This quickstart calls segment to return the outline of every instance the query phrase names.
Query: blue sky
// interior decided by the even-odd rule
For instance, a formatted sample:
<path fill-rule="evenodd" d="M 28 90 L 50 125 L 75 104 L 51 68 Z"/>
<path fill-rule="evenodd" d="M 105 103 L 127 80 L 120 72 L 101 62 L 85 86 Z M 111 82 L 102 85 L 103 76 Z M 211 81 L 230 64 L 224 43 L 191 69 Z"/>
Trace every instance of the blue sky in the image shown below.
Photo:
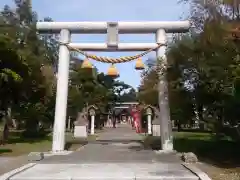
<path fill-rule="evenodd" d="M 55 21 L 172 21 L 182 19 L 186 19 L 189 13 L 189 5 L 178 4 L 178 0 L 32 0 L 33 6 L 33 10 L 38 13 L 39 19 L 43 19 L 45 17 L 51 17 Z M 140 82 L 140 72 L 134 69 L 135 62 L 129 62 L 131 63 L 119 64 L 116 66 L 120 73 L 120 77 L 119 79 L 131 85 L 135 88 L 137 88 Z M 155 37 L 152 35 L 120 35 L 120 42 L 154 42 Z M 72 35 L 72 42 L 105 42 L 106 36 L 104 35 Z M 98 55 L 116 57 L 123 56 L 134 55 L 138 52 L 110 52 L 112 53 L 105 52 L 96 53 Z M 99 71 L 106 72 L 109 66 L 108 64 L 99 63 L 94 61 L 93 63 L 98 67 Z M 2 8 L 4 4 L 13 5 L 13 0 L 0 0 L 0 5 Z M 154 57 L 156 53 L 151 53 L 143 58 L 144 62 L 148 57 Z"/>

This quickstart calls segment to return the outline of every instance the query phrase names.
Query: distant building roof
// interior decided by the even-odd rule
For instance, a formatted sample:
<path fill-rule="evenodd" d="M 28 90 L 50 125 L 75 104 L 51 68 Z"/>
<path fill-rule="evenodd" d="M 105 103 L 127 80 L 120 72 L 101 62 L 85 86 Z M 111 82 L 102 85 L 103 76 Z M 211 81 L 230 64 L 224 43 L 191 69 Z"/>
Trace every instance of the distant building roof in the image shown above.
<path fill-rule="evenodd" d="M 130 115 L 131 115 L 131 112 L 129 108 L 126 108 L 122 109 L 114 109 L 114 112 L 115 116 L 118 116 L 123 113 Z"/>
<path fill-rule="evenodd" d="M 138 102 L 118 102 L 114 104 L 118 105 L 138 105 L 140 103 Z"/>
<path fill-rule="evenodd" d="M 117 105 L 137 105 L 141 103 L 134 101 L 136 102 L 118 102 L 114 103 L 115 107 Z M 111 104 L 113 103 L 108 103 Z"/>

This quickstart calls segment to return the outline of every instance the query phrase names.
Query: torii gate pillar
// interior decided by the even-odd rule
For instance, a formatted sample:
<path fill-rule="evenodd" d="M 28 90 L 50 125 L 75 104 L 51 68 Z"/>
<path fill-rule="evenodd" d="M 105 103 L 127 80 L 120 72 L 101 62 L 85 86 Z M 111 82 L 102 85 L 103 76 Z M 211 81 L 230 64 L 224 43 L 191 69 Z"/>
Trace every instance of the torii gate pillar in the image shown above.
<path fill-rule="evenodd" d="M 55 116 L 53 130 L 53 134 L 52 151 L 55 152 L 59 151 L 63 151 L 65 146 L 65 139 L 66 119 L 67 100 L 68 96 L 68 89 L 69 69 L 70 53 L 68 48 L 64 45 L 59 45 L 59 60 L 58 64 L 57 83 L 56 103 L 55 106 Z M 60 41 L 64 43 L 69 43 L 70 41 L 70 31 L 67 29 L 62 29 L 60 32 Z"/>
<path fill-rule="evenodd" d="M 159 117 L 161 122 L 160 125 L 161 140 L 161 144 L 162 150 L 167 151 L 172 151 L 173 149 L 173 143 L 172 130 L 171 123 L 169 106 L 168 95 L 168 83 L 166 75 L 166 72 L 161 72 L 161 70 L 159 70 L 158 74 L 159 82 L 158 86 L 159 96 L 158 94 L 160 111 L 161 116 Z M 166 43 L 167 39 L 165 30 L 163 29 L 159 29 L 156 33 L 156 40 L 158 43 L 165 44 L 156 50 L 157 60 L 157 65 L 160 66 L 162 65 L 165 66 L 167 65 L 166 52 Z"/>

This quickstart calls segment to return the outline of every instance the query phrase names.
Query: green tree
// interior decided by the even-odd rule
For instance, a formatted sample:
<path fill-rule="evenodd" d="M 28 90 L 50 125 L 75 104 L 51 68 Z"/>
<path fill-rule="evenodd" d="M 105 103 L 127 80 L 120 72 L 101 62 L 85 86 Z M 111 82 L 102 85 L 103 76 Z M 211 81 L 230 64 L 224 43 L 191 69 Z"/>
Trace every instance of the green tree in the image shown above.
<path fill-rule="evenodd" d="M 36 27 L 37 17 L 36 13 L 32 11 L 28 1 L 15 1 L 15 8 L 11 8 L 6 5 L 1 13 L 0 18 L 2 27 L 1 28 L 1 35 L 0 39 L 1 45 L 1 70 L 2 74 L 1 89 L 1 109 L 4 115 L 9 108 L 13 110 L 11 116 L 20 121 L 24 121 L 26 130 L 28 131 L 37 132 L 39 121 L 44 121 L 52 113 L 46 112 L 46 110 L 54 110 L 51 107 L 53 103 L 51 99 L 55 93 L 55 76 L 54 76 L 52 59 L 56 54 L 56 47 L 49 44 L 52 40 L 47 37 L 45 39 L 37 35 L 35 27 Z"/>
<path fill-rule="evenodd" d="M 228 123 L 231 127 L 236 126 L 239 122 L 237 115 L 238 104 L 236 101 L 236 96 L 238 91 L 239 65 L 239 43 L 229 38 L 229 28 L 233 27 L 236 21 L 238 21 L 238 15 L 234 16 L 230 15 L 233 10 L 227 12 L 230 14 L 221 13 L 218 7 L 200 4 L 195 1 L 191 1 L 196 8 L 192 15 L 192 19 L 199 29 L 192 29 L 191 33 L 181 37 L 180 39 L 176 38 L 174 42 L 170 44 L 167 53 L 168 62 L 169 64 L 167 73 L 169 85 L 169 96 L 172 119 L 176 120 L 182 123 L 189 123 L 199 117 L 200 121 L 207 123 L 212 130 L 221 134 Z M 145 102 L 152 98 L 153 93 L 145 93 L 154 91 L 148 87 L 157 87 L 156 69 L 152 68 L 148 68 L 143 74 L 142 83 L 140 87 L 140 97 Z M 200 11 L 199 8 L 202 8 L 207 11 Z M 157 92 L 154 98 L 157 99 Z M 204 13 L 198 16 L 195 15 Z"/>

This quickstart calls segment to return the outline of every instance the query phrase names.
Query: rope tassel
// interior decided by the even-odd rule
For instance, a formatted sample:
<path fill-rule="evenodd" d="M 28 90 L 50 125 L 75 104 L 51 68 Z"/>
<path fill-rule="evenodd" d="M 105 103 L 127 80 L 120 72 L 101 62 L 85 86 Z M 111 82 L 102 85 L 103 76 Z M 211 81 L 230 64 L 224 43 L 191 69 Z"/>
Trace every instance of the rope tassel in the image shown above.
<path fill-rule="evenodd" d="M 109 77 L 110 76 L 114 78 L 120 77 L 119 76 L 119 74 L 114 64 L 112 64 L 109 68 L 107 73 Z"/>
<path fill-rule="evenodd" d="M 138 58 L 136 62 L 135 69 L 138 70 L 143 70 L 144 68 L 144 63 L 143 63 L 141 58 Z"/>
<path fill-rule="evenodd" d="M 92 69 L 90 68 L 92 68 L 92 64 L 91 63 L 88 59 L 87 57 L 83 62 L 81 67 L 84 68 Z"/>

